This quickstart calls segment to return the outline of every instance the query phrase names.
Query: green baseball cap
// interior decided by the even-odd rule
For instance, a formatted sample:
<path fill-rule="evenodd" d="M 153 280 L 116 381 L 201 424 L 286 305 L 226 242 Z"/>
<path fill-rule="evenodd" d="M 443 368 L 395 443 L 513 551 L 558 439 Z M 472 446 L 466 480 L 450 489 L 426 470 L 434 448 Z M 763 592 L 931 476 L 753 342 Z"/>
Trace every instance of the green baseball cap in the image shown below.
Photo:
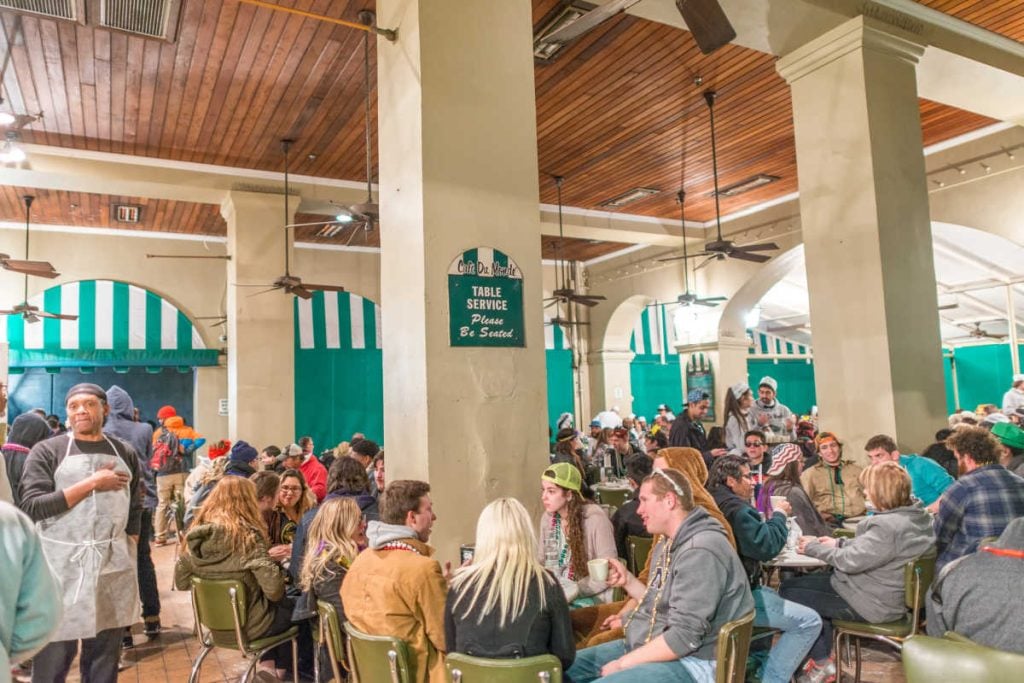
<path fill-rule="evenodd" d="M 564 462 L 551 464 L 544 472 L 542 476 L 542 481 L 547 481 L 555 484 L 563 488 L 577 492 L 581 492 L 582 478 L 580 471 L 575 465 Z"/>
<path fill-rule="evenodd" d="M 1004 445 L 1010 447 L 1020 449 L 1024 449 L 1024 430 L 1014 424 L 1007 422 L 1001 422 L 993 425 L 992 430 L 993 435 Z"/>

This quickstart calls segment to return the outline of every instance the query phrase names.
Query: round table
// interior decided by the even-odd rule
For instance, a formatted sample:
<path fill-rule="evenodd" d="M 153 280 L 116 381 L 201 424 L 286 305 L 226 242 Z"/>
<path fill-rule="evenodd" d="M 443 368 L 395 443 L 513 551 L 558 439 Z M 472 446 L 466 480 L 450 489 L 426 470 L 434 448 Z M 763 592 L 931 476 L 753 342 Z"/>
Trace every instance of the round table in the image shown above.
<path fill-rule="evenodd" d="M 814 568 L 827 566 L 827 562 L 808 556 L 789 552 L 785 550 L 775 558 L 766 564 L 771 567 L 780 568 Z"/>

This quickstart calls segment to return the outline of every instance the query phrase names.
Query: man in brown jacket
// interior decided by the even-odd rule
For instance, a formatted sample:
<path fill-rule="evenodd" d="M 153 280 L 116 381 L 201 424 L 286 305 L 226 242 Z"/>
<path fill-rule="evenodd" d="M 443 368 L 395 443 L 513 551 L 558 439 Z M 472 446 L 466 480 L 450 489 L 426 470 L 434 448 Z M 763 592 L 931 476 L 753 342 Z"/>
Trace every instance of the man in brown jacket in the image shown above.
<path fill-rule="evenodd" d="M 438 561 L 431 559 L 433 550 L 427 543 L 435 519 L 429 494 L 429 483 L 411 480 L 399 480 L 388 484 L 380 499 L 380 521 L 370 522 L 367 531 L 370 547 L 356 558 L 342 583 L 341 594 L 347 617 L 354 627 L 368 634 L 392 636 L 404 640 L 410 649 L 413 680 L 417 683 L 445 681 L 444 652 L 444 613 L 447 585 Z"/>
<path fill-rule="evenodd" d="M 801 483 L 822 517 L 827 523 L 838 526 L 847 518 L 866 515 L 865 495 L 859 478 L 863 468 L 852 461 L 842 459 L 842 444 L 832 432 L 822 432 L 814 439 L 820 459 L 815 465 L 805 470 L 801 476 Z"/>

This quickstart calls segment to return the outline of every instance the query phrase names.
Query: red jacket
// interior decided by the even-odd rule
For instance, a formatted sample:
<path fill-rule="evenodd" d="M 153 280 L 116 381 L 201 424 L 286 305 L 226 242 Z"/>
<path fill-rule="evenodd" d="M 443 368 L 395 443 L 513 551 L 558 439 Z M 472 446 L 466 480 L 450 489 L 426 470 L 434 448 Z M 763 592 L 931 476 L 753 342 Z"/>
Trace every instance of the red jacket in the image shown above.
<path fill-rule="evenodd" d="M 299 469 L 305 478 L 307 485 L 313 492 L 317 499 L 318 505 L 325 498 L 327 491 L 327 470 L 314 455 L 310 454 L 302 464 Z"/>

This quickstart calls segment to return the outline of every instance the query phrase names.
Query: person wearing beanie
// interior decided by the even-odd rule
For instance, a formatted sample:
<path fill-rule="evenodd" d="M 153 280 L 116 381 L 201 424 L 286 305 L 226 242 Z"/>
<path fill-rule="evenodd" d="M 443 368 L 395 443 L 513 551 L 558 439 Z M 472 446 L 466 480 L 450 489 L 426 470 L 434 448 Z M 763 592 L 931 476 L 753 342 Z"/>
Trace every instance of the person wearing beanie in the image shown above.
<path fill-rule="evenodd" d="M 1002 402 L 1002 412 L 1007 415 L 1014 413 L 1019 409 L 1024 408 L 1024 374 L 1015 374 L 1012 379 L 1011 388 L 1004 394 Z"/>
<path fill-rule="evenodd" d="M 784 496 L 792 509 L 792 515 L 803 532 L 808 535 L 819 536 L 830 536 L 833 528 L 825 523 L 800 481 L 800 477 L 804 469 L 804 451 L 798 444 L 788 443 L 775 446 L 770 453 L 771 463 L 767 470 L 765 481 L 757 497 L 757 509 L 768 517 L 772 514 L 771 497 L 776 496 Z"/>
<path fill-rule="evenodd" d="M 789 408 L 777 400 L 778 382 L 770 376 L 765 376 L 760 381 L 758 388 L 758 399 L 751 408 L 751 417 L 758 429 L 770 429 L 773 434 L 791 440 L 796 440 L 796 418 Z"/>
<path fill-rule="evenodd" d="M 161 546 L 169 542 L 167 516 L 166 511 L 178 495 L 184 496 L 186 479 L 194 464 L 190 460 L 190 454 L 206 442 L 198 432 L 186 425 L 183 417 L 179 416 L 173 406 L 165 405 L 159 409 L 157 415 L 161 425 L 153 434 L 152 443 L 155 449 L 165 432 L 174 436 L 178 446 L 178 456 L 169 458 L 156 470 L 157 493 L 158 502 L 154 515 L 154 545 Z"/>
<path fill-rule="evenodd" d="M 750 387 L 744 382 L 740 381 L 730 386 L 726 393 L 726 399 L 722 425 L 725 436 L 725 447 L 729 454 L 740 456 L 744 455 L 744 435 L 747 431 L 758 428 L 751 413 L 753 399 Z"/>
<path fill-rule="evenodd" d="M 5 469 L 11 492 L 12 502 L 15 506 L 20 507 L 20 486 L 26 458 L 33 446 L 51 436 L 50 428 L 45 419 L 34 412 L 27 412 L 16 417 L 10 427 L 6 442 L 2 447 L 5 463 Z"/>
<path fill-rule="evenodd" d="M 863 487 L 860 482 L 860 474 L 864 469 L 852 461 L 843 459 L 843 447 L 837 436 L 830 432 L 824 431 L 819 433 L 815 439 L 815 444 L 820 460 L 802 473 L 801 482 L 823 519 L 831 525 L 841 526 L 844 519 L 863 515 L 867 512 Z"/>
<path fill-rule="evenodd" d="M 26 459 L 21 485 L 21 507 L 39 526 L 43 550 L 48 563 L 62 584 L 63 618 L 52 640 L 33 658 L 33 681 L 65 681 L 77 652 L 81 679 L 91 681 L 116 681 L 123 631 L 140 619 L 136 555 L 143 505 L 139 456 L 131 445 L 102 431 L 110 409 L 106 392 L 92 382 L 74 385 L 65 395 L 65 410 L 70 426 L 69 433 L 36 443 Z"/>
<path fill-rule="evenodd" d="M 165 405 L 158 409 L 157 414 L 157 418 L 162 424 L 164 420 L 177 415 L 176 410 L 173 406 Z"/>
<path fill-rule="evenodd" d="M 583 479 L 578 468 L 573 464 L 561 462 L 546 467 L 541 477 L 541 501 L 544 511 L 540 524 L 539 553 L 544 559 L 545 566 L 572 589 L 567 592 L 571 607 L 584 607 L 611 601 L 612 592 L 607 583 L 590 577 L 588 566 L 589 560 L 616 558 L 617 554 L 611 521 L 600 506 L 586 501 L 582 494 Z"/>
<path fill-rule="evenodd" d="M 256 472 L 255 461 L 258 456 L 258 451 L 246 441 L 242 440 L 237 440 L 232 446 L 228 458 L 228 463 L 224 472 L 225 476 L 238 476 L 249 477 Z"/>

